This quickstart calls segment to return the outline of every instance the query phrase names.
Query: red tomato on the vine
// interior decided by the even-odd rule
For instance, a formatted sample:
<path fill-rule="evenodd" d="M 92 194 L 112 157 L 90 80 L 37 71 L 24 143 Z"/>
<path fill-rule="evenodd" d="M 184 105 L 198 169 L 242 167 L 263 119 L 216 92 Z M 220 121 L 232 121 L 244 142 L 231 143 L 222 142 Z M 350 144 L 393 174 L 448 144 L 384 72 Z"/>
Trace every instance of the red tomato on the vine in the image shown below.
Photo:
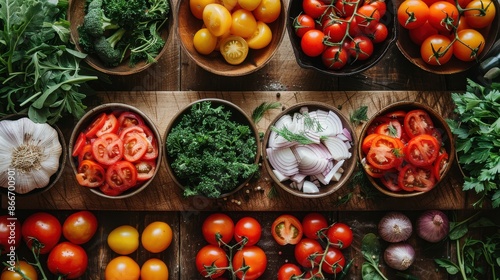
<path fill-rule="evenodd" d="M 87 268 L 88 264 L 88 258 L 85 250 L 80 246 L 66 241 L 58 244 L 51 250 L 48 256 L 47 265 L 50 272 L 55 275 L 62 276 L 66 279 L 74 279 L 78 278 L 84 274 Z"/>
<path fill-rule="evenodd" d="M 336 274 L 341 272 L 345 266 L 346 262 L 346 260 L 341 250 L 337 248 L 331 247 L 326 251 L 324 261 L 321 266 L 323 271 L 330 274 Z"/>
<path fill-rule="evenodd" d="M 294 251 L 294 255 L 297 262 L 300 266 L 307 268 L 312 268 L 314 263 L 315 268 L 320 262 L 321 260 L 321 255 L 323 252 L 323 248 L 317 240 L 308 238 L 302 238 L 295 246 Z"/>
<path fill-rule="evenodd" d="M 233 258 L 232 265 L 238 279 L 252 280 L 257 279 L 264 273 L 267 267 L 267 257 L 264 251 L 260 247 L 254 246 L 244 247 L 240 250 L 237 251 Z M 245 266 L 250 267 L 244 272 L 239 269 Z"/>
<path fill-rule="evenodd" d="M 306 32 L 302 37 L 300 42 L 301 46 L 301 49 L 307 56 L 314 57 L 320 56 L 322 54 L 326 47 L 324 43 L 325 38 L 325 34 L 322 31 L 315 29 Z"/>
<path fill-rule="evenodd" d="M 98 222 L 96 216 L 92 212 L 88 211 L 79 211 L 72 214 L 66 218 L 62 226 L 62 232 L 64 237 L 69 241 L 75 244 L 83 244 L 89 241 L 93 237 L 97 230 L 98 226 Z"/>
<path fill-rule="evenodd" d="M 286 263 L 281 266 L 278 271 L 278 280 L 288 280 L 292 279 L 293 276 L 298 277 L 303 274 L 302 273 L 301 269 L 297 265 L 290 263 Z"/>
<path fill-rule="evenodd" d="M 221 241 L 227 244 L 231 241 L 234 235 L 234 223 L 232 219 L 228 215 L 221 213 L 213 213 L 208 216 L 204 221 L 202 225 L 202 233 L 204 237 L 207 242 L 214 245 L 218 245 L 217 236 L 220 236 Z"/>
<path fill-rule="evenodd" d="M 321 56 L 322 61 L 325 66 L 329 69 L 337 70 L 343 68 L 347 63 L 349 59 L 349 55 L 347 49 L 337 46 L 329 46 L 331 47 L 327 47 Z"/>
<path fill-rule="evenodd" d="M 451 45 L 451 41 L 447 36 L 436 34 L 437 35 L 432 35 L 426 38 L 420 47 L 420 51 L 421 57 L 425 63 L 432 65 L 443 65 L 447 63 L 452 58 L 453 52 L 453 46 Z"/>
<path fill-rule="evenodd" d="M 458 22 L 459 14 L 457 7 L 453 4 L 449 2 L 445 1 L 437 1 L 429 6 L 429 13 L 428 22 L 435 28 L 439 31 L 444 32 L 449 32 L 453 30 L 454 26 L 456 26 Z"/>
<path fill-rule="evenodd" d="M 53 215 L 45 212 L 37 212 L 27 217 L 23 223 L 22 230 L 22 235 L 23 239 L 26 243 L 30 249 L 35 246 L 35 248 L 39 248 L 39 254 L 46 254 L 50 252 L 59 241 L 62 234 L 62 228 L 61 224 L 57 218 Z"/>
<path fill-rule="evenodd" d="M 349 247 L 352 244 L 353 240 L 353 233 L 351 228 L 346 224 L 341 222 L 337 222 L 330 227 L 329 228 L 326 235 L 331 245 L 340 249 L 344 249 Z"/>
<path fill-rule="evenodd" d="M 311 16 L 312 18 L 317 19 L 321 17 L 325 12 L 328 8 L 328 5 L 323 2 L 319 0 L 303 0 L 302 4 L 303 10 L 306 14 Z"/>
<path fill-rule="evenodd" d="M 306 214 L 302 220 L 303 235 L 308 238 L 313 239 L 317 239 L 321 237 L 325 232 L 328 227 L 328 223 L 325 217 L 321 214 L 316 212 L 314 212 Z"/>
<path fill-rule="evenodd" d="M 315 29 L 316 23 L 314 19 L 310 16 L 306 14 L 300 14 L 295 18 L 293 22 L 293 26 L 295 31 L 295 33 L 298 37 L 302 38 L 305 33 L 310 30 Z"/>
<path fill-rule="evenodd" d="M 195 262 L 197 270 L 204 278 L 209 276 L 213 279 L 223 275 L 227 268 L 229 263 L 227 258 L 226 253 L 223 249 L 216 245 L 209 244 L 200 249 L 197 254 Z M 211 269 L 207 269 L 208 266 Z"/>
<path fill-rule="evenodd" d="M 236 242 L 240 242 L 245 238 L 247 238 L 247 242 L 244 246 L 252 246 L 258 243 L 261 237 L 262 229 L 260 224 L 255 218 L 249 217 L 243 217 L 236 223 L 234 231 L 234 237 Z"/>
<path fill-rule="evenodd" d="M 404 28 L 409 29 L 417 28 L 427 22 L 429 15 L 429 8 L 426 3 L 420 0 L 407 0 L 402 2 L 398 8 L 397 13 L 397 17 L 398 21 Z"/>

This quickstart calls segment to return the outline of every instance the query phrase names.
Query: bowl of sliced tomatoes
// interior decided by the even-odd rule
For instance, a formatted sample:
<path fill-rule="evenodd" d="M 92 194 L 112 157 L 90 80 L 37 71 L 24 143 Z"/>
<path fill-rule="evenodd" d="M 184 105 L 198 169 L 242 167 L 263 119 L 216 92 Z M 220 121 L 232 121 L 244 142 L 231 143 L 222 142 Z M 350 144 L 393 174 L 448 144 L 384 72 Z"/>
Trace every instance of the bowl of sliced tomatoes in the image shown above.
<path fill-rule="evenodd" d="M 157 173 L 161 160 L 162 151 L 160 147 L 161 136 L 151 119 L 141 111 L 130 105 L 119 103 L 107 103 L 96 107 L 88 111 L 77 123 L 70 137 L 69 148 L 70 163 L 75 175 L 76 180 L 80 186 L 87 188 L 92 192 L 103 197 L 116 199 L 130 197 L 145 189 L 151 182 Z"/>
<path fill-rule="evenodd" d="M 436 187 L 449 172 L 455 155 L 452 132 L 446 122 L 440 114 L 425 104 L 404 101 L 392 104 L 384 108 L 377 113 L 367 122 L 362 131 L 358 148 L 358 155 L 363 168 L 372 184 L 381 192 L 392 197 L 411 197 L 427 193 Z"/>

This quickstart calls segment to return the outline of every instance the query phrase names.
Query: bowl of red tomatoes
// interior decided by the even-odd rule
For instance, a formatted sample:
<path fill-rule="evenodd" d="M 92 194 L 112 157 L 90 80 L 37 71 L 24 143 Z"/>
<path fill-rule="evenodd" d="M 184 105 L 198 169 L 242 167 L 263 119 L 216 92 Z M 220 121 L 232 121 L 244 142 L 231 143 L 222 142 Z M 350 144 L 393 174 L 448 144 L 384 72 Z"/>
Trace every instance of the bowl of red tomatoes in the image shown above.
<path fill-rule="evenodd" d="M 426 193 L 437 187 L 441 180 L 448 174 L 455 156 L 455 150 L 451 131 L 447 123 L 440 114 L 425 104 L 414 102 L 403 101 L 392 104 L 384 108 L 374 115 L 364 126 L 360 136 L 360 143 L 358 147 L 358 156 L 370 182 L 381 192 L 391 197 L 412 197 Z"/>
<path fill-rule="evenodd" d="M 302 68 L 314 69 L 326 74 L 338 76 L 346 76 L 356 74 L 368 69 L 381 60 L 387 51 L 393 44 L 396 38 L 395 13 L 393 1 L 373 0 L 357 0 L 335 1 L 329 5 L 330 1 L 314 0 L 291 0 L 288 9 L 289 19 L 287 23 L 288 33 L 297 62 Z"/>
<path fill-rule="evenodd" d="M 212 73 L 223 76 L 243 76 L 254 72 L 265 66 L 275 54 L 281 44 L 285 31 L 286 17 L 283 0 L 244 1 L 180 0 L 177 5 L 177 15 L 176 20 L 177 32 L 182 48 L 190 59 L 203 69 Z"/>
<path fill-rule="evenodd" d="M 432 1 L 413 0 L 409 1 L 397 1 L 398 35 L 396 45 L 403 55 L 412 63 L 421 69 L 435 74 L 453 74 L 462 72 L 476 65 L 485 58 L 492 46 L 497 40 L 500 22 L 497 14 L 500 7 L 499 2 L 494 0 L 471 0 L 447 1 Z"/>
<path fill-rule="evenodd" d="M 119 103 L 106 103 L 98 106 L 88 111 L 77 123 L 71 135 L 69 142 L 69 149 L 70 163 L 74 172 L 75 178 L 79 185 L 102 197 L 117 199 L 133 196 L 146 188 L 154 178 L 158 171 L 161 161 L 162 152 L 161 145 L 161 135 L 151 119 L 140 110 L 130 105 Z"/>

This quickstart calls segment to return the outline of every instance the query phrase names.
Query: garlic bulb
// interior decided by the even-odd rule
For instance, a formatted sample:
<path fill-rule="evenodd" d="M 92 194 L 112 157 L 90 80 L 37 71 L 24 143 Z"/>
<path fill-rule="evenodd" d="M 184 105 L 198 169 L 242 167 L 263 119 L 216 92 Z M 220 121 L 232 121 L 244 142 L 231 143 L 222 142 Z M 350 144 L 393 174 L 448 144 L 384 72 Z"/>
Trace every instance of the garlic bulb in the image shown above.
<path fill-rule="evenodd" d="M 56 173 L 59 167 L 59 161 L 62 151 L 62 147 L 59 141 L 58 134 L 54 128 L 47 124 L 35 123 L 26 117 L 15 120 L 6 120 L 0 121 L 0 186 L 20 194 L 24 194 L 29 192 L 34 189 L 46 187 L 49 183 L 51 176 Z"/>

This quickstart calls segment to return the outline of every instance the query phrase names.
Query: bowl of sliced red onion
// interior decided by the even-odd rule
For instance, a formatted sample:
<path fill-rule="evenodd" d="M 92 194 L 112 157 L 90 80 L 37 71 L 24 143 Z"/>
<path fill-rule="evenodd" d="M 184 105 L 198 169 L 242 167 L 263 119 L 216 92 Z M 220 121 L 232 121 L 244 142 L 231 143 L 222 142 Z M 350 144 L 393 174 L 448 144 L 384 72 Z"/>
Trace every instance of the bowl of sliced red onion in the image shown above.
<path fill-rule="evenodd" d="M 294 105 L 281 112 L 271 124 L 264 135 L 263 150 L 264 166 L 274 182 L 284 190 L 299 197 L 316 198 L 330 195 L 342 187 L 348 180 L 356 166 L 356 145 L 357 139 L 347 118 L 336 107 L 320 102 L 302 102 Z"/>

